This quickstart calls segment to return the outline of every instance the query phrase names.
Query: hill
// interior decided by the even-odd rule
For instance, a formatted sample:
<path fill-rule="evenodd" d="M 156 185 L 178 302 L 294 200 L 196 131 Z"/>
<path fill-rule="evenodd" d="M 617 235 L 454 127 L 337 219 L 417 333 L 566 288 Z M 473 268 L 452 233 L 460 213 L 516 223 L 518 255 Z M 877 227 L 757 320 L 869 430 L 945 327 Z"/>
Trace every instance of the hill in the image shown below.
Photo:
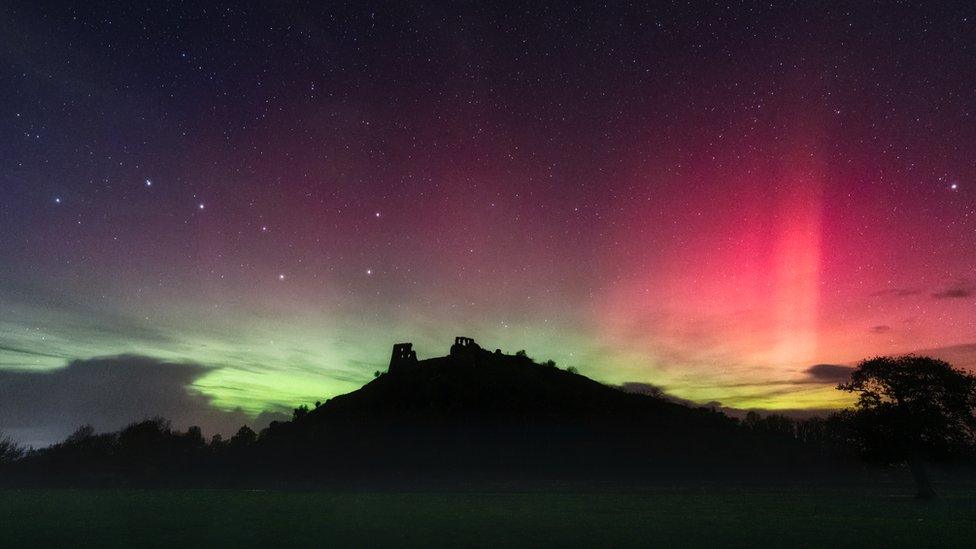
<path fill-rule="evenodd" d="M 229 441 L 216 437 L 207 444 L 198 427 L 179 433 L 163 418 L 143 420 L 114 433 L 97 434 L 89 426 L 81 429 L 63 442 L 35 452 L 9 465 L 5 479 L 27 484 L 139 484 L 246 485 L 308 480 L 386 485 L 444 480 L 456 486 L 470 486 L 470 481 L 567 481 L 639 483 L 661 481 L 797 478 L 836 473 L 835 463 L 801 442 L 794 431 L 758 429 L 706 408 L 693 408 L 652 396 L 628 393 L 548 363 L 539 364 L 522 354 L 511 355 L 483 350 L 469 338 L 458 338 L 447 356 L 418 361 L 409 343 L 395 346 L 388 371 L 357 390 L 331 399 L 314 409 L 296 408 L 293 421 L 275 422 L 259 434 L 244 426 Z"/>
<path fill-rule="evenodd" d="M 710 409 L 689 407 L 651 396 L 628 393 L 550 364 L 538 364 L 525 356 L 486 351 L 467 338 L 459 338 L 447 356 L 418 361 L 407 343 L 394 348 L 390 369 L 360 389 L 332 399 L 290 422 L 273 424 L 264 438 L 269 448 L 294 450 L 299 470 L 310 449 L 316 463 L 333 471 L 355 471 L 395 475 L 452 476 L 473 474 L 564 478 L 675 475 L 683 472 L 698 478 L 790 469 L 802 460 L 801 447 L 792 439 L 764 436 L 742 429 L 736 421 Z"/>

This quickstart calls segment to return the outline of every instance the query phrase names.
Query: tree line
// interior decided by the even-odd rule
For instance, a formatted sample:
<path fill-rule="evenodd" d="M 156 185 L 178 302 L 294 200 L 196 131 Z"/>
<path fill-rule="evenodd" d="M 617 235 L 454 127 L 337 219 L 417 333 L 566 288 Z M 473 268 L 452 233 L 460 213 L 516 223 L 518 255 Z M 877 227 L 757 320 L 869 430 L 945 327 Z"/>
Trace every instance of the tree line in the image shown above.
<path fill-rule="evenodd" d="M 837 387 L 856 396 L 855 406 L 824 417 L 797 419 L 777 414 L 762 415 L 751 411 L 741 420 L 734 420 L 743 435 L 774 446 L 786 440 L 801 446 L 807 453 L 825 459 L 861 460 L 880 465 L 903 465 L 910 470 L 920 499 L 936 496 L 925 464 L 955 460 L 973 462 L 976 439 L 976 377 L 934 358 L 909 355 L 897 357 L 877 357 L 860 362 L 848 380 Z M 165 418 L 149 418 L 110 433 L 96 433 L 90 424 L 81 427 L 63 441 L 45 449 L 25 449 L 0 432 L 0 467 L 32 477 L 52 480 L 95 476 L 102 480 L 125 479 L 147 482 L 176 475 L 185 479 L 233 478 L 259 467 L 273 467 L 274 460 L 266 459 L 276 443 L 274 432 L 283 428 L 280 423 L 258 432 L 245 425 L 227 440 L 218 434 L 206 441 L 199 426 L 177 431 Z M 295 408 L 292 423 L 298 423 L 310 414 L 308 406 Z"/>

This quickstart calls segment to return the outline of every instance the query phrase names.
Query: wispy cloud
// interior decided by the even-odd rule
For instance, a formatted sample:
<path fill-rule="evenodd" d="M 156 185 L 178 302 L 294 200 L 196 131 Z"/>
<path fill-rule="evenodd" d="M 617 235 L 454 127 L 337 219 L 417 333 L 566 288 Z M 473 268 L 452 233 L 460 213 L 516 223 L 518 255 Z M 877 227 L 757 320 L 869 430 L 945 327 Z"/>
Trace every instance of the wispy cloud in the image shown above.
<path fill-rule="evenodd" d="M 873 297 L 884 297 L 888 296 L 893 297 L 904 297 L 922 294 L 921 290 L 914 288 L 889 288 L 881 290 L 869 294 Z"/>
<path fill-rule="evenodd" d="M 932 294 L 932 297 L 939 299 L 964 299 L 973 296 L 976 291 L 976 284 L 969 280 L 963 279 L 948 287 L 938 292 Z"/>
<path fill-rule="evenodd" d="M 849 366 L 830 364 L 816 364 L 806 369 L 805 372 L 809 377 L 811 381 L 819 383 L 840 383 L 848 380 L 854 368 Z"/>

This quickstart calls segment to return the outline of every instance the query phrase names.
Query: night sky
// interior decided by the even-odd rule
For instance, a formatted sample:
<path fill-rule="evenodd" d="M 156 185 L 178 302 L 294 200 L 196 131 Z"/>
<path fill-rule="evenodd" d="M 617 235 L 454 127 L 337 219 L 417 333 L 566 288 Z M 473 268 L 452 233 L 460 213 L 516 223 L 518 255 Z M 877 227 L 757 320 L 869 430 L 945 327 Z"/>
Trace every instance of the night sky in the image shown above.
<path fill-rule="evenodd" d="M 0 427 L 27 442 L 48 442 L 86 421 L 107 429 L 141 414 L 166 413 L 183 423 L 202 422 L 211 429 L 354 390 L 386 367 L 393 342 L 413 341 L 421 358 L 445 354 L 455 335 L 472 336 L 485 346 L 556 361 L 606 383 L 651 383 L 679 398 L 737 408 L 798 409 L 835 407 L 848 402 L 834 387 L 848 365 L 873 354 L 925 351 L 967 368 L 976 368 L 976 11 L 970 2 L 862 3 L 781 2 L 667 7 L 632 4 L 521 6 L 270 2 L 264 3 L 4 2 L 0 10 L 0 397 Z M 23 410 L 47 397 L 54 412 L 40 418 Z"/>

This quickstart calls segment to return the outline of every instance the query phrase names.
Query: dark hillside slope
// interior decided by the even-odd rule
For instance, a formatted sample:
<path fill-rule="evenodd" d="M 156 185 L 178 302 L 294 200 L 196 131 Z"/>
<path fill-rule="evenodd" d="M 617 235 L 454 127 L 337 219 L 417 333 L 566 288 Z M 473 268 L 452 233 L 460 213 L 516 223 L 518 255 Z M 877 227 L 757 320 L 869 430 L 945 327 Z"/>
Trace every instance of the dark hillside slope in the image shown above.
<path fill-rule="evenodd" d="M 365 471 L 371 473 L 439 475 L 493 474 L 564 477 L 672 476 L 683 471 L 699 478 L 734 473 L 751 474 L 761 469 L 766 475 L 797 466 L 802 450 L 793 441 L 759 439 L 722 414 L 704 409 L 694 409 L 654 397 L 630 394 L 553 366 L 540 365 L 523 356 L 511 356 L 479 350 L 421 361 L 410 368 L 386 373 L 358 390 L 334 398 L 294 422 L 274 425 L 264 441 L 268 448 L 291 448 L 300 456 L 315 455 L 315 463 L 332 471 Z"/>
<path fill-rule="evenodd" d="M 404 372 L 387 373 L 356 391 L 336 397 L 310 415 L 315 419 L 350 413 L 429 415 L 448 414 L 543 418 L 585 417 L 653 409 L 661 413 L 686 413 L 692 410 L 662 400 L 624 393 L 580 375 L 556 368 L 536 364 L 526 358 L 487 354 L 470 359 L 450 356 L 421 361 L 416 369 Z"/>

